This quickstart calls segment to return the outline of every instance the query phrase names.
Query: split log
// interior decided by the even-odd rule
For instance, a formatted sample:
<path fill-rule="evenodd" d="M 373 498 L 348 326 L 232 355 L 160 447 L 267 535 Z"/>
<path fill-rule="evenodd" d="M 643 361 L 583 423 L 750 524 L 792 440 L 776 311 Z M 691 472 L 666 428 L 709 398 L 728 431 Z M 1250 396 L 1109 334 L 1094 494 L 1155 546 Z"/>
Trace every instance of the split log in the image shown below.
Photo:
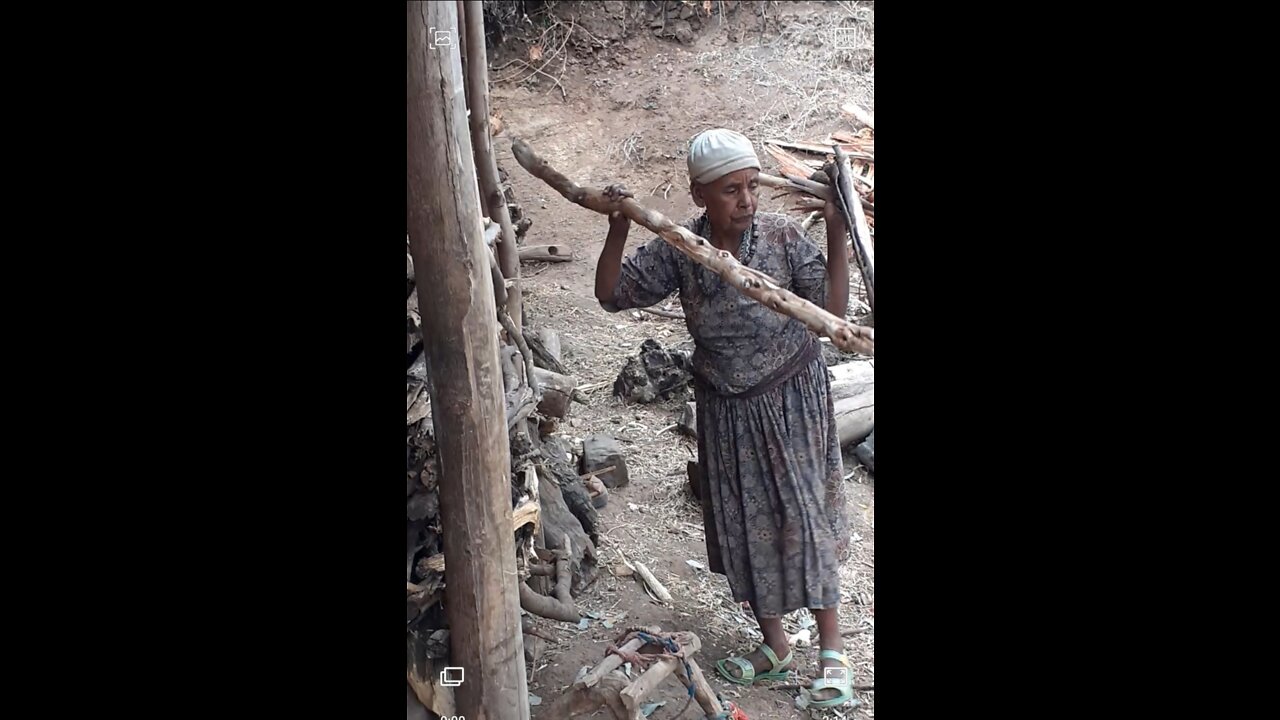
<path fill-rule="evenodd" d="M 716 250 L 709 241 L 696 235 L 657 212 L 646 208 L 632 198 L 626 198 L 619 202 L 609 200 L 600 189 L 580 187 L 550 166 L 524 140 L 516 139 L 513 143 L 512 152 L 522 167 L 549 185 L 567 199 L 585 208 L 604 214 L 619 211 L 642 226 L 656 233 L 667 242 L 699 264 L 710 269 L 735 288 L 779 313 L 799 320 L 816 333 L 828 336 L 842 350 L 874 355 L 874 332 L 872 328 L 857 326 L 800 297 L 780 286 L 765 274 L 742 265 L 729 252 Z"/>
<path fill-rule="evenodd" d="M 830 384 L 830 392 L 834 402 L 867 392 L 869 387 L 874 384 L 874 368 L 870 362 L 858 361 L 844 363 L 828 368 L 831 375 Z"/>
<path fill-rule="evenodd" d="M 567 416 L 571 400 L 575 399 L 575 395 L 581 396 L 576 391 L 578 383 L 575 378 L 531 365 L 531 372 L 542 392 L 542 396 L 538 403 L 538 411 L 544 415 L 561 419 Z"/>
<path fill-rule="evenodd" d="M 637 574 L 661 602 L 671 602 L 672 598 L 671 594 L 644 564 L 639 562 L 633 562 Z"/>
<path fill-rule="evenodd" d="M 771 139 L 765 141 L 766 148 L 771 145 L 780 148 L 785 148 L 823 155 L 831 155 L 832 146 L 815 143 L 775 140 Z M 838 147 L 843 151 L 850 154 L 852 158 L 874 162 L 874 154 L 867 151 L 866 145 L 859 143 L 838 143 Z"/>
<path fill-rule="evenodd" d="M 562 362 L 562 348 L 560 338 L 557 331 L 550 328 L 544 327 L 537 330 L 537 337 L 551 358 L 557 362 Z M 557 372 L 568 373 L 565 371 L 557 370 Z"/>
<path fill-rule="evenodd" d="M 518 247 L 519 261 L 524 262 L 570 262 L 573 258 L 572 250 L 568 246 L 552 244 L 548 245 L 531 245 Z"/>
<path fill-rule="evenodd" d="M 423 323 L 424 348 L 431 371 L 429 378 L 440 469 L 438 487 L 445 555 L 455 571 L 450 574 L 444 611 L 449 619 L 451 661 L 485 680 L 456 688 L 457 710 L 461 715 L 529 719 L 527 684 L 520 627 L 514 536 L 510 531 L 511 504 L 509 436 L 501 420 L 504 410 L 498 349 L 496 311 L 481 230 L 476 179 L 465 108 L 460 61 L 456 53 L 428 50 L 427 35 L 431 27 L 457 30 L 460 24 L 455 3 L 406 3 L 407 221 Z"/>
<path fill-rule="evenodd" d="M 528 327 L 522 329 L 525 340 L 533 354 L 534 363 L 538 367 L 564 375 L 568 375 L 568 370 L 559 359 L 561 355 L 559 338 L 555 331 L 547 328 L 541 328 L 535 333 L 531 333 Z"/>
<path fill-rule="evenodd" d="M 489 217 L 496 221 L 500 230 L 500 241 L 497 246 L 497 253 L 502 275 L 516 284 L 508 296 L 505 308 L 516 327 L 520 328 L 523 315 L 519 278 L 520 272 L 514 228 L 500 184 L 490 133 L 488 93 L 487 64 L 482 3 L 477 0 L 470 0 L 465 3 L 465 38 L 471 54 L 466 80 L 466 90 L 470 103 L 469 127 L 478 187 Z"/>
<path fill-rule="evenodd" d="M 867 391 L 835 402 L 835 411 L 837 430 L 841 447 L 863 440 L 868 436 L 874 427 L 874 386 L 867 386 Z"/>

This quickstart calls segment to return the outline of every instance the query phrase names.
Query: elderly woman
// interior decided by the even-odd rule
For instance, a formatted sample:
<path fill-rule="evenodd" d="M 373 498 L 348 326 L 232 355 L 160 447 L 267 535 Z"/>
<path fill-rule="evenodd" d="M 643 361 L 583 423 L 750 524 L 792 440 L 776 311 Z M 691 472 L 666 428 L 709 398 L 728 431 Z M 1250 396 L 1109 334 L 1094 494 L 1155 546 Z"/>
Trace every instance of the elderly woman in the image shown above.
<path fill-rule="evenodd" d="M 809 692 L 811 706 L 826 707 L 843 704 L 851 698 L 851 673 L 838 626 L 839 566 L 848 538 L 842 486 L 842 462 L 826 368 L 816 336 L 800 322 L 777 313 L 752 300 L 657 237 L 622 261 L 630 220 L 617 212 L 610 215 L 609 230 L 596 272 L 596 296 L 608 312 L 650 306 L 678 291 L 695 349 L 691 361 L 695 382 L 704 521 L 711 569 L 726 576 L 736 601 L 749 603 L 761 627 L 765 642 L 749 655 L 718 661 L 717 668 L 726 679 L 742 684 L 787 678 L 795 664 L 781 618 L 798 608 L 809 608 L 817 619 L 824 675 Z M 688 163 L 692 201 L 704 211 L 683 226 L 800 296 L 844 318 L 848 300 L 848 262 L 845 225 L 835 204 L 826 203 L 827 262 L 795 221 L 782 214 L 757 212 L 759 161 L 750 141 L 740 133 L 718 128 L 698 134 L 689 144 Z M 606 191 L 616 201 L 630 194 L 615 185 Z"/>

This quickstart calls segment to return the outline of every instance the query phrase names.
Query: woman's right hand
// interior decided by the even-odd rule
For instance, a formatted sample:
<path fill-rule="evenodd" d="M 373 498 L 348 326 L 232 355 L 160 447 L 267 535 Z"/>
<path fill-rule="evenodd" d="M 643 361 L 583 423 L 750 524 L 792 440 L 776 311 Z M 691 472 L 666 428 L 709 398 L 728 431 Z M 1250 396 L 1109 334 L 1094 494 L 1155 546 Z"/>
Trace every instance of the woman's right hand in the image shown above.
<path fill-rule="evenodd" d="M 617 184 L 606 187 L 603 192 L 604 197 L 613 205 L 619 208 L 623 199 L 635 197 L 623 185 Z M 611 229 L 623 229 L 628 227 L 630 223 L 630 219 L 625 216 L 619 209 L 609 212 L 609 222 Z"/>

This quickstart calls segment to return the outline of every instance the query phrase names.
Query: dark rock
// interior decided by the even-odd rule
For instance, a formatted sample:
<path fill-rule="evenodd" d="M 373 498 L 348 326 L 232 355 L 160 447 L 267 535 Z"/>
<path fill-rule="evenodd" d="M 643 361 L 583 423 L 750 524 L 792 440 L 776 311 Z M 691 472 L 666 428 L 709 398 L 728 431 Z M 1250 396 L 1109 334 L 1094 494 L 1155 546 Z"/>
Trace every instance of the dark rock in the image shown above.
<path fill-rule="evenodd" d="M 594 435 L 584 440 L 581 474 L 593 473 L 604 468 L 612 467 L 615 469 L 596 475 L 608 489 L 615 489 L 626 486 L 630 481 L 624 454 L 617 440 L 607 435 Z"/>
<path fill-rule="evenodd" d="M 686 5 L 680 10 L 679 18 L 683 20 L 687 20 L 693 17 L 695 13 L 693 7 Z"/>
<path fill-rule="evenodd" d="M 653 339 L 644 340 L 638 354 L 628 359 L 613 386 L 613 391 L 615 395 L 634 402 L 648 403 L 668 398 L 674 393 L 686 390 L 691 380 L 688 357 L 684 353 L 666 350 Z"/>
<path fill-rule="evenodd" d="M 691 44 L 694 39 L 694 33 L 690 23 L 686 20 L 676 20 L 672 24 L 675 35 L 678 41 L 684 44 Z"/>
<path fill-rule="evenodd" d="M 855 450 L 855 456 L 870 472 L 874 473 L 874 429 L 870 434 Z"/>

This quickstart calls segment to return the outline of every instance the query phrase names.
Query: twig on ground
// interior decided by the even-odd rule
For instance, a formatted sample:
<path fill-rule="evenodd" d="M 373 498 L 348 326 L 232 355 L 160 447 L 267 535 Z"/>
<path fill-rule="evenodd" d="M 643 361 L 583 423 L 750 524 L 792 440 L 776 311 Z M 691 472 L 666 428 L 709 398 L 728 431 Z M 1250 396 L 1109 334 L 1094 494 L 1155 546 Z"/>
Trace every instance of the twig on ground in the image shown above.
<path fill-rule="evenodd" d="M 685 315 L 681 314 L 653 308 L 639 308 L 640 312 L 646 313 L 665 318 L 681 320 L 686 320 Z"/>

